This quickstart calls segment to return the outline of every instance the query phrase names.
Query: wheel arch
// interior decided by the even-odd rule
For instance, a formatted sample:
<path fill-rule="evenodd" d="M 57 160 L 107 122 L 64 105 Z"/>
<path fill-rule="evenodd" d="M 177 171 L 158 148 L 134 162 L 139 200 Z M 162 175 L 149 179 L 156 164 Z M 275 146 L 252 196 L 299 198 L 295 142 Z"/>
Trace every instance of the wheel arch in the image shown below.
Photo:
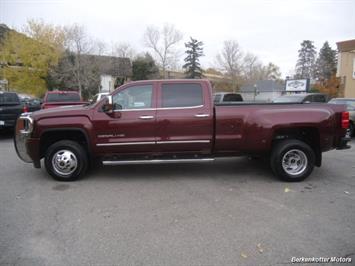
<path fill-rule="evenodd" d="M 40 158 L 43 158 L 45 153 L 49 146 L 58 141 L 63 140 L 70 140 L 75 141 L 82 145 L 89 155 L 90 157 L 91 151 L 91 144 L 90 139 L 87 133 L 84 129 L 80 128 L 75 128 L 71 127 L 69 128 L 53 128 L 47 129 L 43 131 L 40 137 Z"/>
<path fill-rule="evenodd" d="M 315 165 L 319 167 L 321 166 L 322 162 L 322 154 L 320 146 L 320 135 L 319 131 L 317 127 L 297 127 L 293 128 L 280 128 L 274 131 L 272 139 L 272 148 L 278 142 L 283 140 L 290 139 L 294 139 L 302 141 L 309 145 L 313 150 L 315 155 Z"/>

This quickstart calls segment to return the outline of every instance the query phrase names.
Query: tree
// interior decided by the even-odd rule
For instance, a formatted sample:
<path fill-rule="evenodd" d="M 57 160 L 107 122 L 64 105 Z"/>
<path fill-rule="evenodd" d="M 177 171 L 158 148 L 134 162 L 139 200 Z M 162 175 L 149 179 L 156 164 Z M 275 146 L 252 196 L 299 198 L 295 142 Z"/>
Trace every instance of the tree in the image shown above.
<path fill-rule="evenodd" d="M 255 83 L 257 80 L 264 79 L 263 71 L 263 67 L 262 64 L 256 55 L 253 54 L 248 52 L 243 58 L 242 60 L 241 71 L 241 75 L 244 82 L 245 83 Z"/>
<path fill-rule="evenodd" d="M 231 79 L 233 84 L 234 89 L 236 89 L 240 86 L 240 82 L 242 70 L 242 62 L 243 54 L 241 50 L 237 41 L 233 40 L 228 40 L 224 42 L 223 48 L 220 54 L 217 55 L 217 62 L 222 71 L 227 75 L 227 77 Z"/>
<path fill-rule="evenodd" d="M 152 57 L 149 53 L 147 53 L 143 56 L 139 56 L 133 61 L 132 62 L 132 80 L 143 80 L 157 78 L 159 75 L 159 70 L 155 63 L 154 59 Z"/>
<path fill-rule="evenodd" d="M 280 68 L 278 66 L 271 62 L 269 62 L 268 65 L 263 67 L 264 76 L 263 79 L 278 81 L 281 79 L 281 75 Z"/>
<path fill-rule="evenodd" d="M 47 24 L 42 21 L 44 20 L 38 20 L 30 19 L 24 27 L 22 32 L 31 38 L 42 43 L 49 45 L 54 48 L 60 53 L 64 52 L 67 38 L 66 37 L 66 33 L 64 27 L 51 24 Z"/>
<path fill-rule="evenodd" d="M 44 40 L 40 42 L 32 39 L 21 33 L 11 30 L 5 34 L 5 38 L 1 44 L 0 49 L 1 57 L 4 62 L 2 74 L 2 79 L 7 79 L 9 84 L 9 88 L 14 89 L 20 92 L 42 96 L 45 92 L 47 87 L 46 84 L 46 80 L 50 68 L 57 65 L 60 55 L 56 49 L 49 43 L 46 43 Z"/>
<path fill-rule="evenodd" d="M 187 49 L 185 52 L 188 56 L 183 60 L 186 62 L 183 66 L 184 69 L 186 69 L 185 73 L 187 78 L 201 78 L 202 74 L 202 71 L 199 60 L 199 57 L 203 56 L 203 42 L 197 40 L 190 37 L 190 42 L 184 44 Z"/>
<path fill-rule="evenodd" d="M 315 74 L 316 78 L 320 81 L 324 81 L 330 79 L 336 72 L 336 67 L 337 63 L 336 56 L 336 50 L 334 50 L 330 47 L 328 42 L 326 41 L 323 46 L 320 50 L 319 55 L 316 61 L 316 69 Z"/>
<path fill-rule="evenodd" d="M 83 85 L 85 76 L 83 74 L 84 70 L 83 69 L 84 65 L 83 58 L 83 54 L 89 54 L 91 49 L 90 43 L 91 43 L 85 31 L 84 27 L 75 24 L 70 27 L 66 27 L 67 39 L 67 49 L 71 51 L 72 53 L 70 57 L 71 60 L 68 60 L 68 70 L 70 70 L 76 82 L 77 88 L 81 96 L 82 89 L 84 89 Z"/>
<path fill-rule="evenodd" d="M 147 27 L 144 36 L 144 40 L 145 44 L 148 48 L 152 49 L 156 56 L 158 60 L 159 64 L 162 69 L 162 74 L 165 79 L 167 68 L 175 63 L 176 58 L 176 54 L 175 47 L 181 40 L 183 36 L 181 32 L 176 29 L 173 25 L 166 24 L 160 31 L 159 28 L 152 26 Z"/>
<path fill-rule="evenodd" d="M 304 40 L 301 44 L 301 48 L 298 52 L 298 60 L 296 66 L 296 78 L 313 78 L 314 74 L 316 51 L 315 46 L 314 46 L 312 41 L 308 40 Z"/>
<path fill-rule="evenodd" d="M 313 89 L 314 93 L 315 91 L 327 94 L 328 95 L 332 98 L 335 97 L 339 97 L 340 87 L 340 82 L 339 78 L 336 77 L 335 73 L 333 73 L 330 78 L 327 79 L 322 82 L 317 82 L 317 83 L 313 85 Z"/>
<path fill-rule="evenodd" d="M 248 53 L 244 56 L 243 60 L 242 69 L 242 74 L 241 79 L 242 77 L 243 82 L 247 84 L 254 83 L 259 80 L 273 80 L 277 81 L 280 80 L 281 76 L 280 70 L 278 66 L 272 63 L 271 62 L 266 65 L 263 65 L 258 58 L 258 57 L 250 53 Z"/>
<path fill-rule="evenodd" d="M 126 58 L 130 58 L 132 61 L 135 55 L 135 51 L 134 50 L 129 43 L 121 42 L 123 43 L 114 44 L 113 47 L 112 55 L 114 56 Z"/>

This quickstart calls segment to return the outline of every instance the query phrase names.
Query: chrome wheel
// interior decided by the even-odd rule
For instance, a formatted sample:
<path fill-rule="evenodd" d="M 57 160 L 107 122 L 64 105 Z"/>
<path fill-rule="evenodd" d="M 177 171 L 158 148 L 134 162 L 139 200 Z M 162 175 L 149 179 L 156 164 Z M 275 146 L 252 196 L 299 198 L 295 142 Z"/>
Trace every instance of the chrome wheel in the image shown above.
<path fill-rule="evenodd" d="M 285 153 L 282 159 L 282 165 L 283 169 L 287 174 L 295 176 L 298 175 L 302 174 L 306 169 L 308 165 L 308 160 L 306 154 L 302 151 L 298 149 L 292 149 Z"/>
<path fill-rule="evenodd" d="M 60 175 L 63 176 L 70 176 L 76 170 L 78 166 L 78 162 L 77 158 L 74 153 L 68 150 L 59 150 L 53 155 L 52 162 L 52 166 L 55 172 Z"/>

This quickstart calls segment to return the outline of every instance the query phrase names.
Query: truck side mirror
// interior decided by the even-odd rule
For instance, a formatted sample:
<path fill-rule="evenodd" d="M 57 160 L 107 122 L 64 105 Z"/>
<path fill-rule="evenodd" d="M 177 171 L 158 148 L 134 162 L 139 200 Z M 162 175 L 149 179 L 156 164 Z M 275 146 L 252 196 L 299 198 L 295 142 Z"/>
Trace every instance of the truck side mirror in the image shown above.
<path fill-rule="evenodd" d="M 113 112 L 113 105 L 109 103 L 105 103 L 102 107 L 103 112 L 105 112 L 107 114 L 112 114 Z"/>
<path fill-rule="evenodd" d="M 107 114 L 112 114 L 113 112 L 112 96 L 110 95 L 109 94 L 106 98 L 106 100 L 103 106 L 102 107 L 102 111 L 106 113 Z"/>

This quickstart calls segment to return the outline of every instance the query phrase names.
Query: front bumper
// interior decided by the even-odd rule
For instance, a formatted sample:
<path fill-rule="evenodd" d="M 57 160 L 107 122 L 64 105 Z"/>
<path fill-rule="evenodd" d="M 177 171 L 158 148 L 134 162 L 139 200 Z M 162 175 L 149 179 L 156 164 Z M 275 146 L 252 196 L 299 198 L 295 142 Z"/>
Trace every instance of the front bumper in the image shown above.
<path fill-rule="evenodd" d="M 14 139 L 14 143 L 17 154 L 20 159 L 27 163 L 33 163 L 34 161 L 31 157 L 29 153 L 28 154 L 27 145 L 28 143 L 31 138 L 31 134 L 33 129 L 33 121 L 30 115 L 32 114 L 28 113 L 23 113 L 17 120 L 15 130 Z"/>
<path fill-rule="evenodd" d="M 339 142 L 336 148 L 338 150 L 349 149 L 352 147 L 347 143 L 352 140 L 351 139 L 351 138 L 347 136 L 346 137 L 342 137 Z"/>

